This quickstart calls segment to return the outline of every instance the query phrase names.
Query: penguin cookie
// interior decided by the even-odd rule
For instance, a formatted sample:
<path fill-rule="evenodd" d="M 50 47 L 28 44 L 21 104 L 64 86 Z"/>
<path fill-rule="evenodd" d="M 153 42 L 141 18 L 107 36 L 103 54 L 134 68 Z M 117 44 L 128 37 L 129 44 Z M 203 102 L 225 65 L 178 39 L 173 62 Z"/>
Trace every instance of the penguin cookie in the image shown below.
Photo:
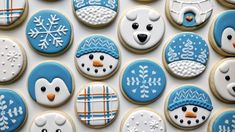
<path fill-rule="evenodd" d="M 229 8 L 235 8 L 235 0 L 217 0 L 218 2 L 225 6 Z"/>

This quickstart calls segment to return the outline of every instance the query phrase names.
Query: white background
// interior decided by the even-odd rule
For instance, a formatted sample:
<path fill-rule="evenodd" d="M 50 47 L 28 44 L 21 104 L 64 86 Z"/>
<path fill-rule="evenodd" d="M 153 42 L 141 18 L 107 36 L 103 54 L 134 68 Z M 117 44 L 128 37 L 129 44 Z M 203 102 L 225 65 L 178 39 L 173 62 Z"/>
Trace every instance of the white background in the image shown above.
<path fill-rule="evenodd" d="M 122 95 L 119 88 L 119 78 L 120 72 L 127 63 L 139 58 L 150 58 L 158 62 L 162 67 L 162 50 L 168 38 L 181 31 L 173 27 L 166 18 L 165 13 L 165 0 L 155 0 L 155 2 L 147 3 L 141 3 L 134 0 L 120 0 L 119 16 L 114 22 L 114 23 L 107 27 L 102 29 L 94 29 L 87 27 L 80 23 L 79 23 L 73 13 L 71 0 L 58 0 L 54 2 L 49 2 L 45 0 L 29 0 L 29 15 L 23 24 L 13 30 L 5 31 L 0 30 L 0 36 L 9 36 L 18 39 L 26 50 L 28 61 L 28 66 L 26 71 L 18 81 L 12 84 L 0 87 L 5 88 L 9 88 L 18 92 L 23 96 L 27 103 L 29 116 L 27 121 L 21 130 L 23 132 L 28 132 L 31 124 L 36 115 L 48 110 L 55 110 L 64 111 L 72 117 L 76 127 L 77 132 L 91 132 L 95 131 L 100 132 L 118 132 L 119 130 L 121 121 L 127 110 L 134 108 L 139 106 L 133 104 L 126 100 Z M 111 78 L 105 81 L 111 86 L 118 91 L 120 102 L 120 112 L 115 122 L 106 128 L 97 130 L 91 129 L 83 125 L 77 118 L 74 108 L 75 97 L 79 89 L 85 84 L 92 81 L 81 76 L 75 68 L 74 57 L 78 45 L 83 39 L 92 34 L 101 34 L 106 35 L 115 41 L 118 45 L 121 51 L 122 59 L 122 63 L 118 72 Z M 166 33 L 161 45 L 155 50 L 149 53 L 142 55 L 136 55 L 126 50 L 119 42 L 117 36 L 117 29 L 118 21 L 125 10 L 140 5 L 144 5 L 144 4 L 148 5 L 155 9 L 163 16 L 166 23 Z M 56 57 L 47 57 L 39 55 L 31 49 L 27 42 L 25 34 L 25 30 L 28 19 L 36 12 L 45 9 L 54 9 L 66 15 L 72 23 L 74 28 L 74 42 L 70 49 L 63 55 Z M 49 60 L 56 60 L 68 66 L 74 75 L 75 83 L 75 92 L 70 100 L 62 106 L 57 108 L 51 109 L 41 106 L 32 100 L 28 93 L 27 84 L 28 77 L 33 68 L 40 63 Z M 207 91 L 211 98 L 214 106 L 214 110 L 212 115 L 218 110 L 225 108 L 234 107 L 234 105 L 227 105 L 217 100 L 212 94 L 209 88 L 208 79 L 210 71 L 215 63 L 222 58 L 222 57 L 215 53 L 210 46 L 210 59 L 208 67 L 205 73 L 195 79 L 189 80 L 180 80 L 172 77 L 166 72 L 168 84 L 162 96 L 158 100 L 151 104 L 146 106 L 154 109 L 162 115 L 166 122 L 168 132 L 175 132 L 182 131 L 176 129 L 166 121 L 164 114 L 164 103 L 169 91 L 174 89 L 183 84 L 195 84 Z M 204 37 L 204 39 L 208 42 L 207 34 L 213 18 L 219 13 L 225 9 L 214 0 L 212 0 L 214 8 L 213 14 L 209 22 L 202 29 L 194 31 Z M 196 132 L 206 132 L 208 123 L 208 122 L 198 129 L 194 130 Z"/>

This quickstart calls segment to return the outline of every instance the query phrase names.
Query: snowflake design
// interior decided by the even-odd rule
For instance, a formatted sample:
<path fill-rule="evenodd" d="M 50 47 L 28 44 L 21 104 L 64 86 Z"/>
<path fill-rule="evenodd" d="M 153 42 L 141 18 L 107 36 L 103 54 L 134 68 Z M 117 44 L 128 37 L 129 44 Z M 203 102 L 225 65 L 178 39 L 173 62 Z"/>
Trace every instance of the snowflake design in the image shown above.
<path fill-rule="evenodd" d="M 131 127 L 127 129 L 128 131 L 129 132 L 138 132 L 139 130 L 135 127 Z"/>
<path fill-rule="evenodd" d="M 20 55 L 16 52 L 14 51 L 9 51 L 7 55 L 7 60 L 10 62 L 14 62 L 18 59 Z"/>
<path fill-rule="evenodd" d="M 149 122 L 150 131 L 151 130 L 153 131 L 159 128 L 159 122 L 157 120 L 153 120 Z"/>

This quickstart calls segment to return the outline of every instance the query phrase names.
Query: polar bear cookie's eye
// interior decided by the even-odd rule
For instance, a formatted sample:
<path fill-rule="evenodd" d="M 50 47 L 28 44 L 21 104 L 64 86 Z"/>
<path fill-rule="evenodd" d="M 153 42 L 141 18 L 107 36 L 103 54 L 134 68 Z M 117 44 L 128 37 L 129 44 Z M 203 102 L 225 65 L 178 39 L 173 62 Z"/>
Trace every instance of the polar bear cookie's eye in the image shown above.
<path fill-rule="evenodd" d="M 42 92 L 45 92 L 46 91 L 46 87 L 42 86 L 41 89 Z"/>
<path fill-rule="evenodd" d="M 57 129 L 56 132 L 62 132 L 62 130 L 61 129 Z"/>
<path fill-rule="evenodd" d="M 152 24 L 148 24 L 146 28 L 148 31 L 151 31 L 153 28 Z"/>
<path fill-rule="evenodd" d="M 56 87 L 55 90 L 57 92 L 61 91 L 60 90 L 60 87 Z"/>
<path fill-rule="evenodd" d="M 230 80 L 230 76 L 225 76 L 225 78 L 228 82 Z"/>
<path fill-rule="evenodd" d="M 138 23 L 133 23 L 132 26 L 133 29 L 138 29 L 139 25 Z"/>
<path fill-rule="evenodd" d="M 47 129 L 42 129 L 42 131 L 40 132 L 47 132 Z"/>
<path fill-rule="evenodd" d="M 187 107 L 182 107 L 182 111 L 185 112 L 187 111 Z"/>
<path fill-rule="evenodd" d="M 233 39 L 232 38 L 232 35 L 228 35 L 227 38 L 229 40 Z"/>

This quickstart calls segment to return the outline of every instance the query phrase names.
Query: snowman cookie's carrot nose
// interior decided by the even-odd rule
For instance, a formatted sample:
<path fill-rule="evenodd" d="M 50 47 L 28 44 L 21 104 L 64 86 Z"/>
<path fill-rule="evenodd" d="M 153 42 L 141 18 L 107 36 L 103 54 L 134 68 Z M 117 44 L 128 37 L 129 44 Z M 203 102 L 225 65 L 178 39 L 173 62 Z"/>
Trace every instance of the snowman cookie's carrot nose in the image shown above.
<path fill-rule="evenodd" d="M 49 93 L 48 92 L 47 97 L 51 102 L 54 101 L 55 97 L 55 94 L 51 93 Z"/>
<path fill-rule="evenodd" d="M 235 49 L 235 43 L 234 41 L 233 46 Z"/>
<path fill-rule="evenodd" d="M 195 113 L 191 112 L 186 112 L 185 115 L 185 117 L 190 118 L 196 118 L 197 116 Z"/>
<path fill-rule="evenodd" d="M 93 62 L 93 66 L 96 67 L 103 67 L 103 63 L 102 62 L 98 60 L 94 60 Z"/>

